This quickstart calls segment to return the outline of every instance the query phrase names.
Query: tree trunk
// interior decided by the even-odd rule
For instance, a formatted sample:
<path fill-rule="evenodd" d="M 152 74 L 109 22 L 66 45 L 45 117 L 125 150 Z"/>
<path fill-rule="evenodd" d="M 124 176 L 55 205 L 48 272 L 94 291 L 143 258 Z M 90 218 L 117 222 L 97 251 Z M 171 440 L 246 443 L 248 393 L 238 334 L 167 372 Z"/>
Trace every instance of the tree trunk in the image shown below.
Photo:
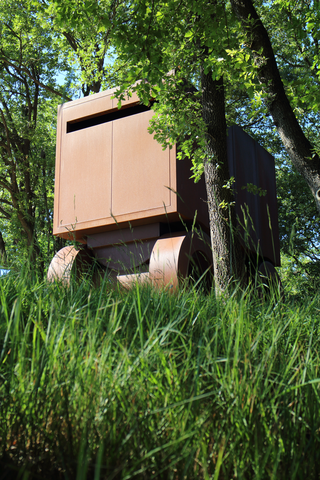
<path fill-rule="evenodd" d="M 246 33 L 248 42 L 247 46 L 251 49 L 257 69 L 257 73 L 258 79 L 266 95 L 266 99 L 269 112 L 273 118 L 274 122 L 283 144 L 295 168 L 305 179 L 314 197 L 319 212 L 320 214 L 320 161 L 319 156 L 315 154 L 314 150 L 311 144 L 304 134 L 299 124 L 285 92 L 274 55 L 271 43 L 268 34 L 257 13 L 251 0 L 230 0 L 233 10 L 240 21 Z"/>
<path fill-rule="evenodd" d="M 6 263 L 7 258 L 5 244 L 2 233 L 0 230 L 0 258 L 2 262 Z"/>
<path fill-rule="evenodd" d="M 232 191 L 224 187 L 230 179 L 227 156 L 227 130 L 225 116 L 225 103 L 223 79 L 213 80 L 211 70 L 206 74 L 202 68 L 201 75 L 202 99 L 202 114 L 206 127 L 206 138 L 207 158 L 204 169 L 209 211 L 211 241 L 212 245 L 215 287 L 217 292 L 224 290 L 233 279 L 240 278 L 244 270 L 244 262 L 239 241 L 235 233 L 235 213 L 233 204 L 234 200 Z"/>

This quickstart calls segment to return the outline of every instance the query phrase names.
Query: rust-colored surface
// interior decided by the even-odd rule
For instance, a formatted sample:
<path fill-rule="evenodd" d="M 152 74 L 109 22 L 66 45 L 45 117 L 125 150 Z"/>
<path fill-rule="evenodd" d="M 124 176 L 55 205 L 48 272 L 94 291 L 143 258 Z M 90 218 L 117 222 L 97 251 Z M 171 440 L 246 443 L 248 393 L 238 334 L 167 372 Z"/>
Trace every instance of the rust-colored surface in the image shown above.
<path fill-rule="evenodd" d="M 177 162 L 177 191 L 179 194 L 177 197 L 177 209 L 183 218 L 193 219 L 196 211 L 196 221 L 209 231 L 207 199 L 206 189 L 204 175 L 201 178 L 196 184 L 191 177 L 191 172 L 192 162 L 188 159 L 184 159 Z"/>
<path fill-rule="evenodd" d="M 98 260 L 100 264 L 119 272 L 124 272 L 141 269 L 143 265 L 148 263 L 150 258 L 151 252 L 156 240 L 148 240 L 150 241 L 136 242 L 125 244 L 118 244 L 94 249 L 96 259 Z"/>
<path fill-rule="evenodd" d="M 155 244 L 150 258 L 149 271 L 149 277 L 154 286 L 161 287 L 169 287 L 175 289 L 179 286 L 179 280 L 187 278 L 191 270 L 192 262 L 197 262 L 198 258 L 196 254 L 203 257 L 208 268 L 212 265 L 212 255 L 209 238 L 206 234 L 201 238 L 193 232 L 185 234 L 178 234 L 160 238 Z M 196 266 L 201 267 L 201 265 Z"/>
<path fill-rule="evenodd" d="M 129 285 L 136 281 L 148 281 L 158 286 L 178 287 L 179 279 L 194 273 L 191 258 L 204 271 L 211 262 L 210 245 L 191 233 L 181 233 L 181 219 L 191 224 L 196 213 L 198 223 L 207 233 L 209 228 L 206 192 L 204 178 L 196 184 L 190 178 L 191 162 L 186 160 L 179 162 L 176 157 L 178 145 L 164 151 L 147 131 L 153 111 L 141 105 L 136 95 L 123 101 L 121 110 L 117 109 L 118 99 L 112 99 L 114 89 L 59 106 L 58 114 L 54 216 L 54 234 L 64 238 L 73 238 L 88 245 L 94 252 L 95 258 L 103 265 L 111 269 L 121 283 Z M 228 159 L 230 175 L 235 177 L 235 199 L 243 245 L 247 253 L 256 253 L 274 265 L 280 265 L 280 255 L 276 199 L 274 161 L 268 153 L 238 127 L 230 127 L 228 139 Z M 55 256 L 49 268 L 48 278 L 59 278 L 68 283 L 71 271 L 80 261 L 81 255 L 72 247 L 66 247 Z M 251 193 L 247 187 L 248 183 L 268 192 L 264 197 Z M 247 221 L 247 229 L 242 228 Z"/>
<path fill-rule="evenodd" d="M 180 232 L 169 236 L 163 237 L 153 242 L 133 243 L 109 247 L 110 261 L 105 260 L 105 265 L 110 269 L 118 272 L 117 279 L 124 287 L 129 288 L 136 282 L 144 283 L 148 282 L 159 288 L 169 288 L 174 290 L 178 288 L 180 281 L 185 279 L 191 274 L 197 279 L 211 270 L 212 264 L 212 257 L 209 238 L 205 233 L 200 237 L 194 232 L 184 233 Z M 69 286 L 72 270 L 79 275 L 92 264 L 92 259 L 85 250 L 79 250 L 72 246 L 68 246 L 61 249 L 54 257 L 49 267 L 47 277 L 49 281 L 58 280 Z M 95 249 L 95 256 L 99 259 L 102 250 L 105 254 L 105 249 Z M 145 263 L 145 271 L 138 270 Z M 138 273 L 127 273 L 137 269 Z M 112 270 L 110 279 L 114 276 Z"/>
<path fill-rule="evenodd" d="M 276 193 L 274 158 L 239 127 L 234 126 L 228 129 L 228 158 L 230 175 L 236 179 L 233 186 L 235 191 L 236 211 L 239 220 L 242 242 L 245 248 L 258 253 L 262 257 L 269 260 L 276 266 L 280 266 L 280 251 Z M 266 195 L 253 194 L 246 188 L 249 183 L 265 191 Z M 243 228 L 246 223 L 247 227 Z"/>
<path fill-rule="evenodd" d="M 90 133 L 90 128 L 73 132 L 64 136 L 63 147 L 61 151 L 61 156 L 58 197 L 59 201 L 58 207 L 59 232 L 74 231 L 87 223 L 89 218 L 92 224 L 99 222 L 101 219 L 110 217 L 111 205 L 111 150 L 106 147 L 106 143 L 111 143 L 112 124 L 107 123 L 95 127 L 96 138 L 93 143 Z M 76 162 L 69 161 L 77 158 Z M 100 161 L 96 162 L 97 157 Z"/>
<path fill-rule="evenodd" d="M 71 272 L 74 261 L 79 251 L 72 246 L 67 246 L 58 251 L 50 263 L 49 268 L 47 274 L 47 278 L 49 281 L 60 280 L 69 285 Z"/>
<path fill-rule="evenodd" d="M 128 289 L 132 288 L 135 284 L 137 282 L 140 284 L 144 284 L 149 282 L 150 281 L 149 272 L 144 272 L 140 273 L 134 274 L 129 274 L 119 275 L 116 277 L 118 282 L 124 287 Z"/>
<path fill-rule="evenodd" d="M 176 197 L 168 187 L 174 186 L 176 179 L 174 164 L 174 157 L 175 151 L 163 151 L 161 147 L 148 132 L 147 128 L 154 113 L 150 111 L 115 120 L 113 126 L 112 205 L 111 209 L 113 214 L 119 221 L 124 217 L 131 215 L 139 216 L 146 214 L 151 216 L 154 211 L 161 213 L 166 209 L 172 212 L 176 207 Z"/>
<path fill-rule="evenodd" d="M 81 273 L 85 273 L 86 271 L 92 263 L 93 260 L 91 255 L 89 255 L 88 251 L 84 249 L 79 250 L 73 246 L 66 246 L 59 250 L 54 257 L 51 262 L 47 274 L 47 279 L 50 281 L 59 280 L 57 281 L 62 281 L 65 285 L 69 285 L 72 272 L 79 277 Z"/>
<path fill-rule="evenodd" d="M 189 276 L 191 272 L 198 268 L 201 269 L 197 272 L 198 278 L 202 275 L 211 274 L 212 260 L 209 237 L 205 234 L 200 238 L 195 232 L 184 233 L 180 232 L 170 236 L 163 237 L 157 240 L 151 253 L 149 268 L 148 272 L 118 275 L 117 280 L 126 288 L 131 288 L 136 282 L 141 283 L 149 283 L 159 288 L 167 288 L 175 290 L 179 287 L 180 282 L 184 280 Z"/>
<path fill-rule="evenodd" d="M 87 237 L 87 246 L 93 249 L 110 246 L 126 244 L 134 242 L 138 242 L 144 240 L 158 239 L 161 235 L 161 229 L 159 223 L 152 223 L 147 225 L 137 226 L 134 228 L 121 228 L 108 232 L 104 232 L 91 235 Z"/>
<path fill-rule="evenodd" d="M 87 243 L 88 247 L 93 249 L 96 257 L 100 264 L 106 267 L 113 269 L 118 272 L 127 272 L 136 269 L 141 270 L 149 261 L 152 249 L 156 241 L 161 236 L 161 230 L 159 222 L 154 224 L 144 225 L 133 228 L 123 228 L 111 231 L 94 234 L 87 237 Z"/>
<path fill-rule="evenodd" d="M 117 109 L 117 99 L 112 99 L 114 89 L 59 106 L 58 116 L 55 185 L 54 224 L 53 233 L 62 237 L 85 241 L 85 236 L 125 228 L 129 225 L 139 225 L 162 221 L 179 221 L 179 214 L 185 220 L 192 220 L 197 209 L 197 221 L 208 229 L 208 213 L 206 207 L 206 194 L 204 182 L 196 184 L 190 179 L 190 165 L 186 162 L 178 162 L 176 158 L 176 147 L 164 151 L 147 131 L 153 112 L 140 105 L 135 95 L 123 102 L 121 110 Z"/>

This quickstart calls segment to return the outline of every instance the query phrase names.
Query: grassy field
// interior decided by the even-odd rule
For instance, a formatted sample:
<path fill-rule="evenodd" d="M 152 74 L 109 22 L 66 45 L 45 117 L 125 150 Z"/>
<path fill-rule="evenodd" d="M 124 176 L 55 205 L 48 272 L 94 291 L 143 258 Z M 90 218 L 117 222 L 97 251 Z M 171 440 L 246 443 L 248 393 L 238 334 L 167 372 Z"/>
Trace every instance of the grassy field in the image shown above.
<path fill-rule="evenodd" d="M 98 290 L 93 288 L 89 278 L 65 288 L 58 284 L 48 284 L 25 269 L 19 275 L 13 273 L 0 281 L 1 312 L 0 337 L 0 479 L 123 479 L 270 479 L 318 479 L 320 475 L 320 336 L 320 294 L 295 295 L 289 292 L 281 302 L 276 296 L 263 301 L 248 292 L 233 292 L 217 298 L 212 294 L 206 296 L 195 288 L 185 289 L 173 294 L 137 287 L 129 292 L 111 286 L 106 279 Z"/>

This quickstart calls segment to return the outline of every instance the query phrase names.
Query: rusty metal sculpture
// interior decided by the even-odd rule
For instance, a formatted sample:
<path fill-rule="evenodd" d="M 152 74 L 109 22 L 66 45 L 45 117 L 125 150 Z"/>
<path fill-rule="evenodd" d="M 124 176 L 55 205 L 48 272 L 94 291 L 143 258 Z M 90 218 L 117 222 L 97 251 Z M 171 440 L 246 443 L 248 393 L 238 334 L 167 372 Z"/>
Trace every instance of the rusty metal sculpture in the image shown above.
<path fill-rule="evenodd" d="M 138 97 L 134 95 L 123 102 L 119 111 L 113 89 L 62 105 L 58 111 L 54 215 L 53 233 L 63 238 L 75 240 L 87 246 L 86 253 L 73 247 L 65 247 L 56 254 L 49 267 L 48 279 L 57 278 L 68 281 L 73 266 L 90 261 L 90 253 L 123 284 L 127 285 L 136 280 L 143 281 L 147 279 L 157 285 L 177 286 L 180 278 L 187 278 L 195 264 L 200 270 L 200 275 L 212 266 L 209 236 L 209 224 L 204 179 L 196 184 L 190 178 L 190 162 L 177 160 L 177 146 L 163 150 L 148 132 L 148 126 L 153 113 L 151 109 L 140 104 Z M 236 206 L 240 224 L 247 221 L 246 214 L 251 217 L 249 229 L 243 232 L 243 246 L 247 257 L 258 255 L 262 262 L 267 259 L 274 266 L 279 264 L 279 246 L 273 158 L 238 127 L 231 127 L 229 131 L 228 150 L 230 172 L 235 178 Z M 261 197 L 242 187 L 251 184 L 267 190 L 266 197 Z M 191 228 L 196 217 L 197 233 Z"/>

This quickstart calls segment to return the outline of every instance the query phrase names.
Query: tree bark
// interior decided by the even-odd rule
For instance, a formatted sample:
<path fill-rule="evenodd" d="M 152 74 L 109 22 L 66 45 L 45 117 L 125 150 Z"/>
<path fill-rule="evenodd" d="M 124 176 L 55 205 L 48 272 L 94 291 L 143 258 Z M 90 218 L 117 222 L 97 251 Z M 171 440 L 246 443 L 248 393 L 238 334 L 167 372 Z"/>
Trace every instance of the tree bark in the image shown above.
<path fill-rule="evenodd" d="M 295 168 L 305 179 L 311 191 L 320 214 L 320 157 L 315 153 L 311 144 L 304 134 L 299 124 L 285 92 L 284 86 L 281 79 L 270 40 L 267 32 L 254 7 L 252 0 L 231 0 L 232 9 L 241 22 L 247 37 L 247 46 L 251 49 L 257 70 L 257 77 L 265 93 L 268 110 L 272 117 L 283 144 Z"/>
<path fill-rule="evenodd" d="M 233 204 L 234 200 L 232 191 L 224 187 L 230 179 L 227 156 L 227 131 L 225 115 L 225 103 L 223 79 L 213 80 L 211 70 L 206 74 L 202 68 L 201 73 L 202 101 L 202 114 L 206 127 L 206 138 L 207 158 L 204 169 L 207 193 L 210 224 L 210 230 L 213 256 L 214 276 L 216 292 L 224 290 L 232 280 L 241 278 L 244 268 L 243 255 L 240 254 L 241 249 L 235 228 L 235 213 Z"/>
<path fill-rule="evenodd" d="M 4 262 L 6 262 L 7 258 L 5 244 L 2 233 L 0 230 L 0 259 Z"/>

